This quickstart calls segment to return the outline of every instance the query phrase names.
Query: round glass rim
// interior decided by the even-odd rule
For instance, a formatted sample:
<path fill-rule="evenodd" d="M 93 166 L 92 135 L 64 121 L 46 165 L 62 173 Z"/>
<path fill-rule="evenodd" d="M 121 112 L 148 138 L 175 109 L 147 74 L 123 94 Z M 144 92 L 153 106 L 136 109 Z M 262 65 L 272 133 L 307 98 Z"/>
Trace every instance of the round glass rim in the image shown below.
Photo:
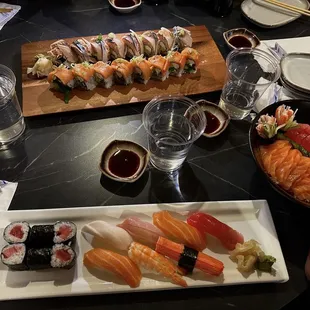
<path fill-rule="evenodd" d="M 149 102 L 147 104 L 144 108 L 142 114 L 142 122 L 146 131 L 147 131 L 148 136 L 149 134 L 153 139 L 158 140 L 158 138 L 151 133 L 145 124 L 145 120 L 146 118 L 145 114 L 148 109 L 158 103 L 162 101 L 169 100 L 173 100 L 173 99 L 181 101 L 188 103 L 188 108 L 193 107 L 197 108 L 197 112 L 201 114 L 204 124 L 204 126 L 202 126 L 202 130 L 199 133 L 196 138 L 186 142 L 174 143 L 168 142 L 170 143 L 164 142 L 161 143 L 174 146 L 187 145 L 193 143 L 202 135 L 206 126 L 206 117 L 203 110 L 201 108 L 195 101 L 185 96 L 179 96 L 169 95 L 167 96 L 159 96 L 155 97 Z M 184 114 L 189 110 L 187 109 L 185 113 Z"/>
<path fill-rule="evenodd" d="M 1 103 L 1 102 L 6 100 L 8 96 L 10 96 L 12 92 L 13 89 L 14 91 L 16 84 L 16 78 L 14 72 L 8 67 L 4 65 L 0 64 L 0 72 L 1 70 L 2 69 L 7 70 L 11 75 L 13 79 L 13 85 L 8 94 L 3 97 L 0 97 L 0 105 Z"/>
<path fill-rule="evenodd" d="M 264 86 L 270 85 L 279 79 L 281 74 L 280 66 L 278 61 L 273 55 L 269 54 L 265 51 L 254 48 L 238 48 L 233 50 L 228 54 L 228 55 L 226 59 L 226 66 L 229 73 L 237 79 L 238 79 L 244 83 L 249 85 L 253 85 Z M 276 67 L 275 74 L 275 79 L 272 81 L 265 83 L 263 83 L 259 84 L 246 81 L 232 73 L 230 69 L 229 70 L 228 62 L 233 55 L 238 53 L 241 52 L 248 52 L 251 51 L 261 56 L 266 60 L 268 59 L 273 66 L 273 63 Z"/>

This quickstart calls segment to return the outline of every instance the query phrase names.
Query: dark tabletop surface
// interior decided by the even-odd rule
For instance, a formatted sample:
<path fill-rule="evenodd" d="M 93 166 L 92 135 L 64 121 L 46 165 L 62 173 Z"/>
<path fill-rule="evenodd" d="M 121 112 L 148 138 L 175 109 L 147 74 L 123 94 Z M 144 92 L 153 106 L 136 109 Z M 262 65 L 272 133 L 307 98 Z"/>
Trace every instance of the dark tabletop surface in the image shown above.
<path fill-rule="evenodd" d="M 56 208 L 165 202 L 258 199 L 267 199 L 271 210 L 291 280 L 284 284 L 247 285 L 159 292 L 18 301 L 0 302 L 1 309 L 103 309 L 126 309 L 130 307 L 137 309 L 196 309 L 200 308 L 217 309 L 280 309 L 305 291 L 307 284 L 304 274 L 304 264 L 309 244 L 309 225 L 310 211 L 289 201 L 273 190 L 258 170 L 252 158 L 248 142 L 249 122 L 231 122 L 225 133 L 213 140 L 202 137 L 194 144 L 182 169 L 174 175 L 165 175 L 150 168 L 137 183 L 129 184 L 114 183 L 102 177 L 98 168 L 99 155 L 112 138 L 128 139 L 146 145 L 145 131 L 141 123 L 141 115 L 144 103 L 95 110 L 27 118 L 26 123 L 27 128 L 22 138 L 11 149 L 0 152 L 0 179 L 19 182 L 18 188 L 10 207 L 13 210 Z M 130 29 L 137 30 L 155 29 L 161 26 L 169 27 L 206 24 L 224 57 L 229 52 L 222 38 L 223 31 L 237 27 L 246 27 L 256 33 L 260 39 L 272 39 L 305 36 L 310 35 L 309 20 L 301 19 L 282 27 L 274 29 L 262 29 L 248 22 L 241 14 L 240 3 L 236 2 L 232 14 L 224 18 L 212 17 L 208 11 L 209 3 L 200 0 L 182 1 L 176 0 L 157 5 L 143 4 L 139 9 L 128 15 L 121 15 L 109 8 L 108 1 L 29 1 L 14 1 L 23 8 L 0 32 L 0 62 L 12 68 L 17 77 L 17 92 L 21 102 L 21 45 L 33 41 L 92 35 L 111 32 L 125 32 Z M 193 97 L 217 102 L 220 92 Z"/>

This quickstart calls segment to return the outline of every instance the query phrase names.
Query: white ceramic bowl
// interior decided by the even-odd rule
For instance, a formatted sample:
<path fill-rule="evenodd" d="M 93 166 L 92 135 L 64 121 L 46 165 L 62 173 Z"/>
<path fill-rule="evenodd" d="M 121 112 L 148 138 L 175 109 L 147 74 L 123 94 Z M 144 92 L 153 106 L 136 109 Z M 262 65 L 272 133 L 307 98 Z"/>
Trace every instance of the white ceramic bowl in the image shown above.
<path fill-rule="evenodd" d="M 119 7 L 115 5 L 114 0 L 109 0 L 110 5 L 115 9 L 121 13 L 129 13 L 136 9 L 137 8 L 142 4 L 142 0 L 133 0 L 136 4 L 132 6 L 128 7 Z"/>

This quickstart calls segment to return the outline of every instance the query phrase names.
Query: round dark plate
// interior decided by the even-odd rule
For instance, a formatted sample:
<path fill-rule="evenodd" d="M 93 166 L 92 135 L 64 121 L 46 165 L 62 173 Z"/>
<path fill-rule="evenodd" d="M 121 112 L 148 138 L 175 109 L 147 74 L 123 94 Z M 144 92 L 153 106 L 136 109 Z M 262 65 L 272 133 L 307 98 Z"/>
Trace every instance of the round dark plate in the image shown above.
<path fill-rule="evenodd" d="M 255 161 L 257 165 L 267 178 L 270 183 L 274 189 L 287 198 L 304 206 L 310 207 L 310 203 L 305 202 L 295 198 L 291 193 L 283 189 L 277 184 L 273 181 L 263 167 L 259 151 L 259 145 L 272 143 L 276 140 L 270 139 L 264 139 L 259 136 L 256 130 L 257 123 L 260 116 L 264 114 L 275 115 L 275 112 L 278 106 L 284 104 L 291 107 L 295 111 L 297 108 L 298 110 L 295 117 L 298 123 L 303 123 L 310 124 L 310 100 L 303 100 L 298 99 L 294 100 L 290 100 L 280 101 L 265 108 L 259 113 L 253 121 L 249 133 L 249 142 L 252 154 Z"/>

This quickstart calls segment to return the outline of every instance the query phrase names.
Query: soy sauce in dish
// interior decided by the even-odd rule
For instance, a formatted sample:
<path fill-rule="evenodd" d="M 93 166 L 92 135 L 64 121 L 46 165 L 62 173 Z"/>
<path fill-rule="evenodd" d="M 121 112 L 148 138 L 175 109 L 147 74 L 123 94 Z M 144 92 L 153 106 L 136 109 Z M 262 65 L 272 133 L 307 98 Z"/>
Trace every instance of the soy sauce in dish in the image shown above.
<path fill-rule="evenodd" d="M 133 0 L 114 0 L 114 5 L 118 7 L 130 7 L 136 5 L 136 2 Z"/>
<path fill-rule="evenodd" d="M 210 134 L 216 131 L 220 126 L 220 122 L 218 118 L 214 115 L 211 113 L 207 111 L 205 111 L 205 115 L 207 120 L 207 124 L 205 128 L 205 133 Z"/>
<path fill-rule="evenodd" d="M 111 172 L 115 175 L 119 177 L 124 177 L 122 178 L 133 176 L 138 170 L 140 163 L 140 158 L 135 152 L 127 150 L 117 150 L 110 158 L 108 163 L 108 167 Z"/>
<path fill-rule="evenodd" d="M 246 47 L 252 47 L 252 45 L 249 39 L 242 35 L 238 35 L 231 37 L 228 41 L 230 44 L 237 48 Z"/>

